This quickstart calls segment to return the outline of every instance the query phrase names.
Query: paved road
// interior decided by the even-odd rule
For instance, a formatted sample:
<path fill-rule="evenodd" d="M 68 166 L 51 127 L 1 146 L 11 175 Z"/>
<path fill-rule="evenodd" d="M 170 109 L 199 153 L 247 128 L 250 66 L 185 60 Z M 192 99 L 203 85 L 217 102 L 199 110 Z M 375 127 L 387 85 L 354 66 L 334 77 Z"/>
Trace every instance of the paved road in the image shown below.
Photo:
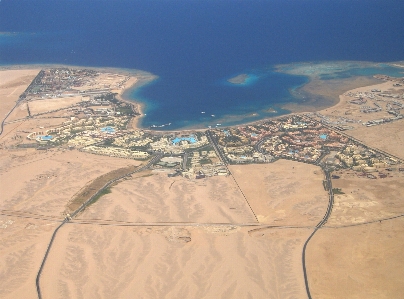
<path fill-rule="evenodd" d="M 182 165 L 182 169 L 185 170 L 186 170 L 187 166 L 187 162 L 189 154 L 190 153 L 185 152 L 184 155 Z"/>
<path fill-rule="evenodd" d="M 206 133 L 207 136 L 211 145 L 213 146 L 216 153 L 222 162 L 226 165 L 228 164 L 227 162 L 227 158 L 226 158 L 221 150 L 218 145 L 211 131 L 209 130 L 207 130 Z"/>
<path fill-rule="evenodd" d="M 44 72 L 42 69 L 37 75 L 26 89 L 20 96 L 15 105 L 8 113 L 3 120 L 0 125 L 0 136 L 1 136 L 3 132 L 4 126 L 6 120 L 9 116 L 20 103 L 22 101 L 25 99 L 25 95 L 28 90 L 30 90 L 31 87 L 38 79 L 39 81 Z"/>
<path fill-rule="evenodd" d="M 162 153 L 157 153 L 148 163 L 138 168 L 134 171 L 109 181 L 103 187 L 99 189 L 97 193 L 96 193 L 89 199 L 80 207 L 69 216 L 73 218 L 79 213 L 85 209 L 92 201 L 95 198 L 103 191 L 117 181 L 121 180 L 123 178 L 133 174 L 147 169 L 154 163 L 161 159 L 163 155 Z"/>
<path fill-rule="evenodd" d="M 267 140 L 267 138 L 263 138 L 259 140 L 254 146 L 254 148 L 257 152 L 262 153 L 263 153 L 263 150 L 261 148 L 262 144 Z"/>
<path fill-rule="evenodd" d="M 42 296 L 40 286 L 40 277 L 46 262 L 48 256 L 55 238 L 57 233 L 61 227 L 67 223 L 79 213 L 85 209 L 91 202 L 94 198 L 100 194 L 103 190 L 107 188 L 112 184 L 121 179 L 130 175 L 144 170 L 150 167 L 154 163 L 159 160 L 160 160 L 163 155 L 162 153 L 157 153 L 148 163 L 138 168 L 134 171 L 130 173 L 114 179 L 108 182 L 95 194 L 89 199 L 78 209 L 73 213 L 71 214 L 69 218 L 64 219 L 61 224 L 57 227 L 53 233 L 41 264 L 36 277 L 36 286 L 38 297 L 40 299 L 42 299 Z"/>
<path fill-rule="evenodd" d="M 18 105 L 19 105 L 20 101 L 17 101 L 15 105 L 7 114 L 1 123 L 0 128 L 0 137 L 2 134 L 4 129 L 4 125 L 6 121 L 6 120 L 9 116 L 15 109 Z"/>
<path fill-rule="evenodd" d="M 311 295 L 307 276 L 306 263 L 306 249 L 309 242 L 317 231 L 322 227 L 324 226 L 331 214 L 334 202 L 334 195 L 332 189 L 332 183 L 330 173 L 326 168 L 323 168 L 323 169 L 327 183 L 329 188 L 328 193 L 329 191 L 329 201 L 326 212 L 323 218 L 316 226 L 314 230 L 308 238 L 304 244 L 302 252 L 302 264 L 304 276 L 305 286 L 307 294 L 309 299 L 312 299 Z"/>

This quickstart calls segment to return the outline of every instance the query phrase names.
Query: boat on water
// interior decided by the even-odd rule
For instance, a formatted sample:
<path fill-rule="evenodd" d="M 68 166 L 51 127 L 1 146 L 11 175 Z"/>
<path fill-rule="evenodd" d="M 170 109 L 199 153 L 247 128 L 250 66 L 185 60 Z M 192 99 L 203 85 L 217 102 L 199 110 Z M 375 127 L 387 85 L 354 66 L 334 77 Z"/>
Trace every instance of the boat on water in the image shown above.
<path fill-rule="evenodd" d="M 150 128 L 159 128 L 167 126 L 170 126 L 172 124 L 170 123 L 166 124 L 160 125 L 151 125 Z"/>
<path fill-rule="evenodd" d="M 213 114 L 210 116 L 215 117 L 215 115 Z"/>
<path fill-rule="evenodd" d="M 200 113 L 204 114 L 206 112 L 203 111 Z"/>

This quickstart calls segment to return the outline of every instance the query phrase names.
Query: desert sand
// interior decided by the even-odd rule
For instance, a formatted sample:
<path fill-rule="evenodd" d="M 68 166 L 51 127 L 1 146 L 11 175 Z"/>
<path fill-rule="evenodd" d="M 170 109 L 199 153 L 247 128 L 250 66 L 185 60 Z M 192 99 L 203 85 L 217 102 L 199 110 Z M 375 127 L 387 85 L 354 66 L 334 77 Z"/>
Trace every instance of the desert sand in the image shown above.
<path fill-rule="evenodd" d="M 40 69 L 28 69 L 26 70 L 0 70 L 0 97 L 1 95 L 0 115 L 2 119 L 11 109 L 15 104 L 19 97 L 25 90 L 35 77 L 39 73 Z"/>
<path fill-rule="evenodd" d="M 402 277 L 404 277 L 404 254 L 402 249 L 404 245 L 403 231 L 404 227 L 404 218 L 400 218 L 357 226 L 343 228 L 323 229 L 317 232 L 308 245 L 307 265 L 308 275 L 312 298 L 322 298 L 326 299 L 345 298 L 360 299 L 364 298 L 375 299 L 386 299 L 401 298 L 404 291 Z"/>
<path fill-rule="evenodd" d="M 2 153 L 0 157 L 1 173 L 0 187 L 3 199 L 0 205 L 2 209 L 18 211 L 18 209 L 43 215 L 61 216 L 65 210 L 65 206 L 81 188 L 99 176 L 112 170 L 129 165 L 138 165 L 141 163 L 131 160 L 105 157 L 93 155 L 76 151 L 57 150 L 39 151 L 32 150 L 28 151 L 24 150 L 20 150 L 7 154 Z"/>
<path fill-rule="evenodd" d="M 404 172 L 394 171 L 382 171 L 389 175 L 385 178 L 379 178 L 370 180 L 358 176 L 352 171 L 341 171 L 336 174 L 341 178 L 333 180 L 333 188 L 340 188 L 344 194 L 336 194 L 332 213 L 325 227 L 317 232 L 311 240 L 307 248 L 307 269 L 312 298 L 401 298 L 404 290 L 401 278 L 404 276 L 404 256 L 401 249 L 404 244 L 404 238 L 402 233 L 404 228 L 404 204 L 402 200 L 404 193 L 403 183 L 404 179 Z"/>
<path fill-rule="evenodd" d="M 255 217 L 245 201 L 239 189 L 230 177 L 214 177 L 204 180 L 198 180 L 192 181 L 182 177 L 170 178 L 164 173 L 147 173 L 143 176 L 124 181 L 113 188 L 111 193 L 104 196 L 102 200 L 93 205 L 81 215 L 79 219 L 103 219 L 144 223 L 172 222 L 215 223 L 256 223 Z"/>
<path fill-rule="evenodd" d="M 26 89 L 39 72 L 40 69 L 15 69 L 11 70 L 0 70 L 0 96 L 1 100 L 0 109 L 0 121 L 3 121 L 16 104 L 20 96 Z M 0 144 L 2 143 L 4 138 L 12 131 L 18 127 L 22 123 L 15 123 L 17 124 L 12 124 L 3 128 L 4 132 L 0 137 Z M 21 108 L 17 106 L 15 110 L 20 115 L 22 115 L 21 118 L 27 116 L 26 107 Z"/>
<path fill-rule="evenodd" d="M 47 220 L 21 217 L 17 215 L 5 216 L 1 209 L 0 220 L 0 298 L 37 298 L 35 283 L 36 275 L 52 234 L 59 222 L 51 219 Z"/>
<path fill-rule="evenodd" d="M 33 101 L 29 103 L 28 104 L 30 111 L 32 115 L 38 114 L 54 110 L 62 109 L 81 102 L 82 98 L 81 96 L 71 96 L 73 97 L 57 98 L 53 98 Z"/>
<path fill-rule="evenodd" d="M 342 171 L 335 173 L 341 178 L 332 180 L 333 188 L 338 188 L 345 194 L 334 194 L 334 204 L 332 214 L 327 223 L 327 226 L 337 227 L 381 220 L 397 216 L 404 214 L 404 190 L 403 186 L 404 176 L 404 172 L 400 172 L 396 170 L 394 171 L 380 170 L 379 173 L 383 173 L 388 176 L 384 178 L 368 179 L 360 176 L 356 173 L 352 171 Z"/>
<path fill-rule="evenodd" d="M 328 204 L 328 194 L 324 189 L 322 185 L 324 175 L 320 167 L 288 160 L 279 160 L 271 164 L 245 165 L 239 166 L 233 165 L 229 167 L 233 175 L 246 197 L 257 217 L 260 223 L 283 226 L 299 226 L 303 224 L 309 226 L 315 226 L 323 217 Z"/>
<path fill-rule="evenodd" d="M 256 234 L 249 234 L 247 228 L 217 227 L 125 227 L 69 224 L 61 232 L 48 261 L 53 267 L 47 267 L 43 273 L 44 297 L 49 298 L 236 298 L 304 298 L 305 294 L 301 268 L 296 266 L 301 259 L 300 252 L 301 246 L 310 231 L 290 229 L 260 232 Z"/>
<path fill-rule="evenodd" d="M 46 297 L 65 298 L 91 297 L 96 294 L 103 298 L 115 297 L 124 298 L 228 298 L 300 298 L 305 296 L 304 282 L 302 278 L 301 255 L 302 245 L 312 231 L 308 228 L 269 228 L 258 223 L 233 177 L 215 177 L 203 180 L 191 181 L 179 177 L 169 178 L 163 173 L 145 172 L 114 186 L 111 193 L 104 196 L 88 208 L 67 226 L 63 227 L 48 262 L 55 268 L 47 268 L 42 275 Z M 270 172 L 281 181 L 288 182 L 288 171 L 283 171 L 283 167 L 294 165 L 301 171 L 300 167 L 292 162 L 281 163 Z M 297 214 L 312 210 L 301 196 L 288 205 L 297 205 Z M 278 198 L 277 204 L 287 200 L 289 193 Z M 324 191 L 315 190 L 324 196 Z M 246 173 L 257 172 L 246 169 Z M 259 196 L 255 196 L 255 201 L 259 201 Z M 317 185 L 321 188 L 321 179 Z"/>

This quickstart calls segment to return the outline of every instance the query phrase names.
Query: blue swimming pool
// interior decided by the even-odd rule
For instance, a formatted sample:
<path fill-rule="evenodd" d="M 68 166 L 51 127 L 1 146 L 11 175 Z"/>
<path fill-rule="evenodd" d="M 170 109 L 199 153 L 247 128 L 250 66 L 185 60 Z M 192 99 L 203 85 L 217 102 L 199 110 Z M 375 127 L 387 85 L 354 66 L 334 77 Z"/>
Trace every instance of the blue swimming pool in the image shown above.
<path fill-rule="evenodd" d="M 40 136 L 40 140 L 44 141 L 48 141 L 53 139 L 53 136 L 49 135 L 44 135 L 46 136 Z"/>
<path fill-rule="evenodd" d="M 107 126 L 102 128 L 101 127 L 101 132 L 108 133 L 115 133 L 115 129 L 113 127 Z"/>
<path fill-rule="evenodd" d="M 182 141 L 187 141 L 191 143 L 192 144 L 196 143 L 197 142 L 196 138 L 192 135 L 188 137 L 176 137 L 176 138 L 172 140 L 173 145 L 177 144 Z"/>

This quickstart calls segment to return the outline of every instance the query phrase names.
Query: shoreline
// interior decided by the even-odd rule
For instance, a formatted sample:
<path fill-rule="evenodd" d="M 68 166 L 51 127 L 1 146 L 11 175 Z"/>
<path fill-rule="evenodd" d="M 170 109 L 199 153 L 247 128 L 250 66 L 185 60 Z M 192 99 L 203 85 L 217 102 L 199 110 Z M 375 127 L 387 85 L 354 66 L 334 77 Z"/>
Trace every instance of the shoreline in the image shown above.
<path fill-rule="evenodd" d="M 290 91 L 291 95 L 297 99 L 298 101 L 281 104 L 277 107 L 281 109 L 290 111 L 288 113 L 266 117 L 255 120 L 242 122 L 232 125 L 224 125 L 220 128 L 227 128 L 250 125 L 260 123 L 272 119 L 288 115 L 297 114 L 320 111 L 338 106 L 340 102 L 340 98 L 339 96 L 348 91 L 357 88 L 364 87 L 382 83 L 383 82 L 372 77 L 361 76 L 352 77 L 338 81 L 338 88 L 333 91 L 333 94 L 324 95 L 323 93 L 328 92 L 330 87 L 325 84 L 325 86 L 319 88 L 318 93 L 313 92 L 316 86 L 312 87 L 311 84 L 317 84 L 323 81 L 306 76 L 308 77 L 308 82 L 300 86 L 294 91 Z M 182 131 L 203 131 L 209 129 L 204 125 L 197 124 L 172 130 L 153 130 L 149 128 L 138 128 L 144 130 L 149 130 L 153 132 L 163 133 L 167 133 Z M 242 119 L 254 116 L 263 110 L 269 110 L 267 108 L 242 115 L 224 115 L 214 121 L 220 123 L 229 118 Z M 312 98 L 303 104 L 300 97 L 294 93 L 303 92 L 304 96 Z M 329 80 L 330 82 L 335 80 Z"/>
<path fill-rule="evenodd" d="M 224 123 L 232 117 L 237 124 L 220 126 L 223 127 L 234 127 L 256 123 L 279 117 L 296 113 L 313 112 L 331 108 L 337 106 L 340 101 L 339 96 L 345 92 L 352 89 L 380 83 L 380 80 L 373 78 L 373 76 L 362 76 L 358 75 L 340 79 L 325 80 L 320 78 L 318 74 L 310 74 L 302 72 L 299 75 L 307 78 L 307 82 L 297 87 L 290 88 L 289 92 L 296 101 L 280 104 L 279 103 L 278 107 L 289 112 L 280 115 L 268 116 L 255 120 L 243 122 L 243 119 L 253 117 L 264 111 L 269 110 L 267 108 L 258 110 L 247 114 L 235 115 L 224 115 L 213 122 Z M 0 65 L 0 70 L 23 70 L 64 67 L 71 68 L 84 68 L 109 73 L 109 72 L 129 76 L 128 85 L 118 90 L 111 90 L 111 92 L 117 93 L 117 99 L 133 106 L 138 115 L 133 117 L 128 125 L 128 129 L 135 130 L 148 130 L 160 133 L 166 133 L 191 130 L 198 131 L 207 130 L 206 123 L 195 124 L 171 130 L 154 130 L 148 127 L 142 127 L 142 120 L 145 115 L 146 103 L 130 97 L 129 94 L 135 90 L 149 83 L 158 78 L 158 76 L 142 70 L 110 67 L 98 67 L 71 65 L 54 64 L 23 64 L 19 65 Z M 298 75 L 295 69 L 285 69 L 285 65 L 275 65 L 274 67 L 277 72 L 293 75 Z M 321 63 L 294 63 L 286 65 L 290 67 L 294 65 L 301 69 L 302 65 L 311 67 L 312 65 L 321 66 Z M 370 62 L 341 62 L 342 66 L 349 63 L 359 65 L 370 65 Z M 397 68 L 397 63 L 386 63 Z M 335 64 L 335 61 L 328 64 Z"/>
<path fill-rule="evenodd" d="M 140 101 L 135 101 L 127 96 L 126 94 L 149 83 L 158 78 L 158 76 L 146 71 L 135 69 L 131 69 L 111 67 L 98 67 L 74 65 L 58 64 L 18 64 L 16 65 L 0 65 L 0 71 L 25 70 L 39 70 L 47 68 L 69 68 L 88 69 L 106 73 L 113 73 L 121 75 L 125 75 L 131 77 L 128 81 L 132 81 L 129 85 L 119 90 L 112 90 L 110 91 L 117 94 L 117 98 L 118 100 L 129 104 L 135 108 L 139 115 L 132 118 L 129 125 L 131 129 L 135 130 L 138 129 L 143 130 L 140 124 L 143 117 L 146 104 Z"/>
<path fill-rule="evenodd" d="M 149 77 L 145 76 L 146 77 L 140 77 L 140 79 L 137 77 L 131 77 L 135 79 L 128 87 L 126 87 L 119 92 L 116 97 L 118 100 L 129 104 L 134 107 L 136 111 L 139 115 L 132 117 L 127 129 L 134 130 L 138 129 L 142 130 L 146 129 L 141 126 L 141 122 L 145 115 L 144 113 L 146 106 L 146 104 L 140 101 L 137 101 L 129 97 L 128 98 L 128 93 L 132 92 L 136 89 L 141 87 L 149 83 L 158 78 L 159 77 L 151 74 Z"/>

